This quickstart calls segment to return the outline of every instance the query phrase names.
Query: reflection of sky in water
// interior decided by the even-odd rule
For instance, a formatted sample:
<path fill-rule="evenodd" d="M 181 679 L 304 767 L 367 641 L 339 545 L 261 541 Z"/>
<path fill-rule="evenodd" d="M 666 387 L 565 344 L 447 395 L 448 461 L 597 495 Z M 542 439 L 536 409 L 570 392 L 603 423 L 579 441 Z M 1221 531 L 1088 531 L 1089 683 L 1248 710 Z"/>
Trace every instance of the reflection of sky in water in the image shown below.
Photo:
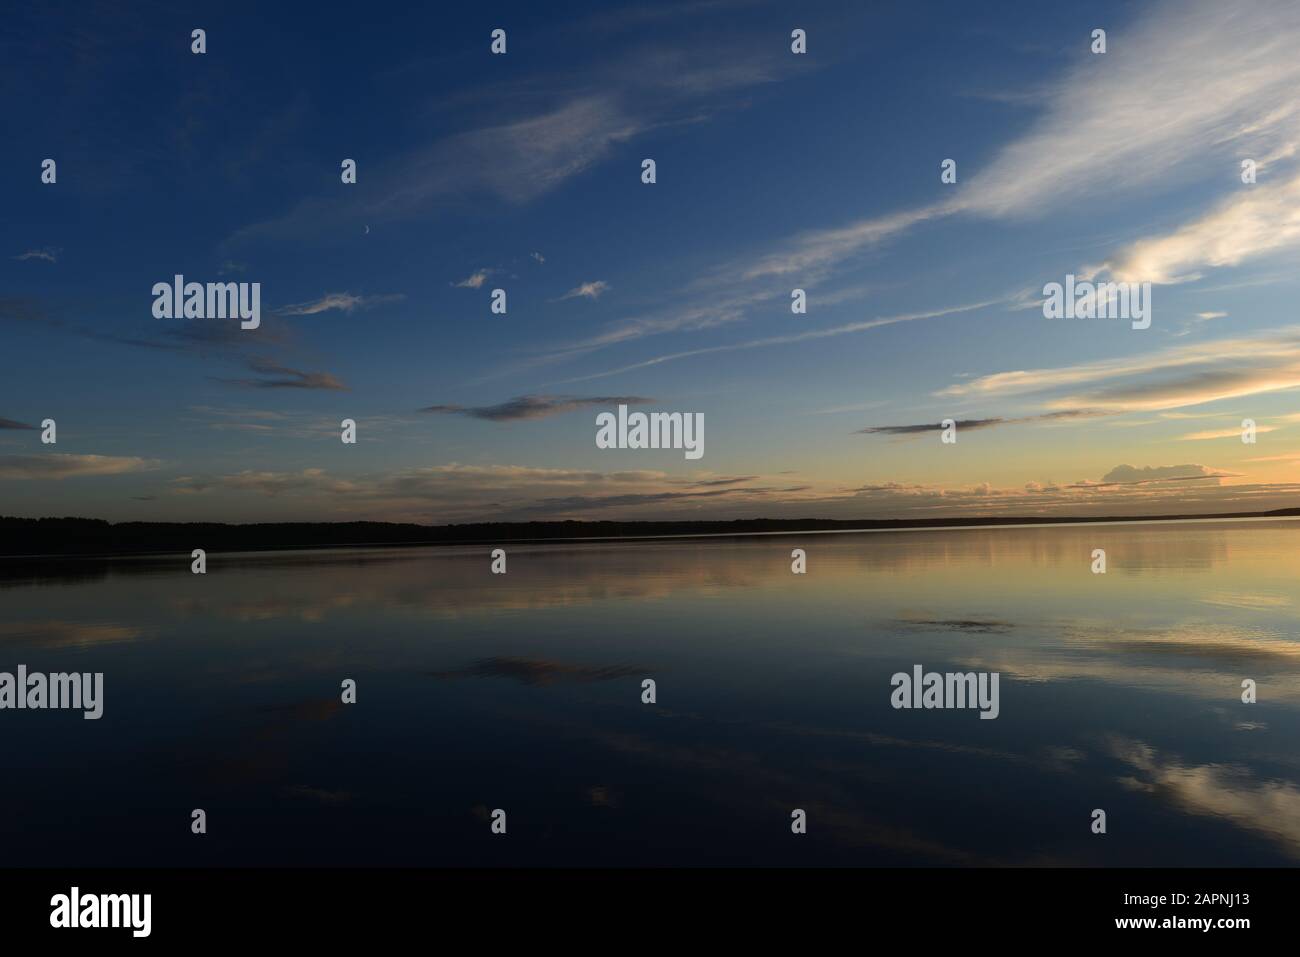
<path fill-rule="evenodd" d="M 1289 864 L 1300 858 L 1300 757 L 1295 748 L 1300 688 L 1299 523 L 1248 522 L 945 531 L 509 547 L 509 574 L 491 576 L 487 548 L 210 556 L 207 576 L 189 575 L 187 558 L 0 569 L 0 669 L 105 671 L 105 718 L 95 723 L 67 713 L 1 711 L 0 755 L 8 783 L 0 798 L 0 837 L 12 863 L 185 864 L 757 863 L 1194 865 Z M 1000 670 L 1001 717 L 981 722 L 973 712 L 891 710 L 889 675 L 918 663 L 931 670 Z M 492 838 L 485 817 L 496 806 L 508 810 L 509 836 Z M 190 836 L 189 810 L 208 810 L 210 834 Z M 358 705 L 338 703 L 342 678 L 358 679 Z M 641 677 L 658 680 L 658 705 L 640 704 Z M 808 575 L 790 574 L 791 548 L 808 549 Z M 809 812 L 807 836 L 789 834 L 789 811 Z M 1259 704 L 1240 703 L 1241 678 L 1259 682 Z M 1092 548 L 1107 549 L 1109 574 L 1090 574 Z M 1090 811 L 1107 809 L 1109 834 L 1090 834 Z"/>

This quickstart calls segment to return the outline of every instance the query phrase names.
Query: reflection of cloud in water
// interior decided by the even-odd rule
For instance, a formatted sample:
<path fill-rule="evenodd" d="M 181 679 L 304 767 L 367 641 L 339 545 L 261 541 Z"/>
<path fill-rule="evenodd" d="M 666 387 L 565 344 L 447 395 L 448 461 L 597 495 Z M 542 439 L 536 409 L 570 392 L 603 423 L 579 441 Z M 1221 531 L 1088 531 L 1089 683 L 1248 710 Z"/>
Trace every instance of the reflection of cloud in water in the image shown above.
<path fill-rule="evenodd" d="M 598 666 L 572 665 L 554 661 L 516 657 L 495 657 L 481 660 L 462 670 L 453 671 L 431 672 L 432 676 L 441 679 L 454 679 L 471 677 L 504 678 L 514 679 L 528 685 L 548 685 L 563 682 L 594 682 L 646 675 L 647 668 L 624 666 Z"/>
<path fill-rule="evenodd" d="M 1292 599 L 1284 595 L 1270 594 L 1217 593 L 1200 598 L 1201 603 L 1224 607 L 1235 608 L 1247 610 L 1264 609 L 1270 610 L 1289 607 L 1293 604 Z"/>
<path fill-rule="evenodd" d="M 1172 525 L 977 529 L 546 544 L 503 544 L 509 555 L 508 575 L 488 575 L 490 546 L 386 548 L 284 552 L 271 554 L 211 554 L 202 588 L 189 580 L 188 561 L 135 559 L 76 566 L 80 576 L 91 566 L 104 568 L 120 604 L 152 607 L 161 577 L 173 580 L 169 608 L 182 617 L 218 617 L 250 622 L 296 619 L 314 624 L 335 617 L 401 611 L 442 619 L 496 612 L 524 612 L 613 602 L 715 597 L 739 590 L 788 591 L 798 600 L 831 603 L 892 601 L 899 612 L 916 609 L 908 626 L 993 634 L 1011 626 L 989 610 L 944 607 L 933 599 L 959 590 L 989 598 L 1007 589 L 1038 605 L 1076 591 L 1077 571 L 1089 564 L 1092 547 L 1106 547 L 1111 570 L 1125 577 L 1159 575 L 1162 594 L 1189 588 L 1169 577 L 1170 572 L 1200 571 L 1227 563 L 1234 536 L 1270 535 L 1281 541 L 1286 532 L 1266 526 Z M 1235 588 L 1221 579 L 1207 601 L 1248 601 L 1261 610 L 1288 608 L 1262 604 L 1268 583 Z M 809 550 L 809 575 L 790 575 L 790 549 L 797 546 Z M 38 571 L 57 580 L 65 565 L 53 564 Z M 1284 579 L 1283 570 L 1273 563 L 1268 572 Z"/>
<path fill-rule="evenodd" d="M 1300 789 L 1285 781 L 1258 781 L 1247 770 L 1227 765 L 1184 765 L 1175 759 L 1162 757 L 1154 748 L 1140 741 L 1113 736 L 1108 743 L 1112 755 L 1134 769 L 1134 776 L 1120 780 L 1126 785 L 1167 801 L 1189 813 L 1217 817 L 1260 834 L 1281 845 L 1291 855 L 1300 858 Z"/>
<path fill-rule="evenodd" d="M 1193 622 L 1183 626 L 1161 628 L 1131 629 L 1113 626 L 1086 628 L 1076 625 L 1066 630 L 1066 641 L 1079 646 L 1116 648 L 1127 655 L 1137 653 L 1208 659 L 1227 665 L 1271 662 L 1280 666 L 1300 666 L 1300 641 L 1283 639 L 1279 634 L 1227 625 L 1215 625 Z"/>
<path fill-rule="evenodd" d="M 134 641 L 142 637 L 142 629 L 132 626 L 109 623 L 95 623 L 53 620 L 38 620 L 0 623 L 0 644 L 20 644 L 46 649 L 71 648 L 83 648 Z"/>
<path fill-rule="evenodd" d="M 293 785 L 282 788 L 282 793 L 290 797 L 301 799 L 324 805 L 338 805 L 347 803 L 351 801 L 352 795 L 345 791 L 335 791 L 303 785 Z"/>
<path fill-rule="evenodd" d="M 1166 628 L 1129 629 L 1108 624 L 1073 624 L 1063 627 L 1061 641 L 1045 641 L 1029 646 L 1002 646 L 978 655 L 958 655 L 956 660 L 963 668 L 996 671 L 1020 681 L 1096 680 L 1115 685 L 1177 693 L 1214 701 L 1237 701 L 1243 676 L 1266 678 L 1269 701 L 1300 704 L 1300 642 L 1250 628 L 1194 622 Z"/>
<path fill-rule="evenodd" d="M 905 618 L 896 620 L 895 625 L 935 631 L 950 631 L 964 633 L 994 633 L 999 634 L 1008 632 L 1015 626 L 1008 622 L 984 619 L 932 619 Z"/>

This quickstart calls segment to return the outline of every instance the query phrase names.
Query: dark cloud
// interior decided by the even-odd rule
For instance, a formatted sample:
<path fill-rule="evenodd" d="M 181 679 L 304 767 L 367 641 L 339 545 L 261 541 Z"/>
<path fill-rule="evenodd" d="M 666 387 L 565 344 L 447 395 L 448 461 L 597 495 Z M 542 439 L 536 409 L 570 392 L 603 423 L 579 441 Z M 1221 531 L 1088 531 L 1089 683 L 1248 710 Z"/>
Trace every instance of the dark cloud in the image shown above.
<path fill-rule="evenodd" d="M 156 335 L 147 333 L 135 334 L 109 332 L 63 319 L 51 314 L 43 304 L 30 299 L 0 298 L 0 320 L 39 324 L 64 333 L 89 340 L 152 350 L 177 353 L 194 352 L 204 355 L 211 353 L 225 354 L 225 358 L 235 358 L 245 348 L 279 347 L 291 344 L 292 336 L 287 327 L 262 325 L 255 329 L 244 329 L 234 321 L 182 320 L 163 320 Z"/>
<path fill-rule="evenodd" d="M 959 432 L 1008 425 L 1090 418 L 1116 414 L 1112 411 L 1084 410 L 1066 410 L 1018 418 L 997 417 L 982 419 L 956 420 L 955 425 Z M 941 431 L 943 427 L 942 423 L 890 426 L 873 426 L 858 430 L 853 434 L 876 434 L 909 435 Z"/>
<path fill-rule="evenodd" d="M 646 404 L 655 401 L 648 398 L 632 396 L 606 396 L 592 397 L 529 395 L 516 397 L 497 405 L 474 407 L 447 404 L 431 406 L 418 410 L 425 413 L 456 414 L 492 421 L 510 421 L 539 419 L 576 410 L 584 407 Z"/>
<path fill-rule="evenodd" d="M 692 487 L 716 487 L 721 486 L 734 485 L 755 480 L 759 476 L 740 476 L 742 477 L 713 479 L 707 480 L 702 480 L 690 483 Z"/>
<path fill-rule="evenodd" d="M 36 426 L 31 425 L 6 418 L 0 417 L 0 429 L 17 430 L 35 430 Z"/>
<path fill-rule="evenodd" d="M 891 426 L 875 426 L 856 430 L 855 434 L 878 434 L 907 435 L 938 431 L 942 431 L 944 427 L 942 423 L 905 425 Z M 975 429 L 992 427 L 1014 421 L 1001 418 L 958 420 L 954 423 L 959 431 L 966 431 Z"/>
<path fill-rule="evenodd" d="M 333 375 L 323 372 L 307 372 L 291 368 L 269 359 L 253 358 L 248 361 L 249 370 L 269 378 L 252 379 L 248 378 L 232 379 L 213 377 L 215 381 L 251 388 L 268 389 L 313 389 L 346 391 L 348 387 Z"/>

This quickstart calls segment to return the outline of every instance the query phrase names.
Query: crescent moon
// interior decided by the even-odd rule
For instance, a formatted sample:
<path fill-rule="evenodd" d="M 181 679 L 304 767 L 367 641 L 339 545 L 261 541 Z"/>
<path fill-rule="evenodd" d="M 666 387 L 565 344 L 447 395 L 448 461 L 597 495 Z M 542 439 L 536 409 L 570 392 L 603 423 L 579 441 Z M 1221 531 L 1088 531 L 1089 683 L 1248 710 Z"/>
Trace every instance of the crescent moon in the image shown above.
<path fill-rule="evenodd" d="M 364 230 L 365 228 L 365 234 L 369 234 L 370 230 L 368 225 L 365 225 Z"/>

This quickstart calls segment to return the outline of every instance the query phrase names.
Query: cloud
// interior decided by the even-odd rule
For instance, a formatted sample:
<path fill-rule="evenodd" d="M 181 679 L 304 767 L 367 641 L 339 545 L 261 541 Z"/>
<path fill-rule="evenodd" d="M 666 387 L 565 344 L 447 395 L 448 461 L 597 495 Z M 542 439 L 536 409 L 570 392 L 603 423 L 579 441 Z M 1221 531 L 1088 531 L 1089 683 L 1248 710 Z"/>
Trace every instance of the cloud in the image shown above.
<path fill-rule="evenodd" d="M 289 343 L 292 335 L 284 328 L 266 324 L 250 330 L 241 329 L 238 323 L 190 321 L 163 324 L 163 328 L 158 331 L 156 322 L 148 326 L 150 331 L 137 335 L 105 332 L 98 328 L 69 321 L 54 315 L 40 302 L 29 299 L 0 299 L 0 320 L 39 324 L 66 334 L 89 340 L 158 351 L 175 352 L 221 353 L 225 359 L 247 348 L 278 347 Z"/>
<path fill-rule="evenodd" d="M 287 491 L 325 492 L 339 494 L 356 492 L 359 486 L 347 480 L 331 478 L 322 468 L 308 468 L 294 473 L 247 470 L 213 479 L 202 479 L 191 476 L 181 476 L 172 481 L 173 491 L 184 494 L 202 493 L 218 487 L 238 491 L 254 491 L 270 496 L 275 496 Z"/>
<path fill-rule="evenodd" d="M 596 299 L 609 288 L 608 283 L 602 280 L 590 282 L 585 282 L 567 292 L 556 301 L 561 301 L 581 297 Z"/>
<path fill-rule="evenodd" d="M 426 413 L 457 414 L 492 421 L 508 421 L 540 419 L 592 406 L 607 406 L 645 404 L 655 400 L 636 396 L 579 397 L 573 396 L 525 395 L 492 406 L 468 407 L 457 405 L 435 405 L 418 410 Z"/>
<path fill-rule="evenodd" d="M 855 333 L 893 324 L 952 315 L 1006 303 L 1008 300 L 988 300 L 979 302 L 922 312 L 907 313 L 851 323 L 834 327 L 781 336 L 767 337 L 743 342 L 684 351 L 660 356 L 607 371 L 565 380 L 571 383 L 611 376 L 685 358 L 717 353 L 785 345 Z"/>
<path fill-rule="evenodd" d="M 596 335 L 583 340 L 560 345 L 529 364 L 547 363 L 577 357 L 602 348 L 638 340 L 646 337 L 681 331 L 699 331 L 742 320 L 750 307 L 775 298 L 779 294 L 771 289 L 758 289 L 727 295 L 712 291 L 705 304 L 684 306 L 657 311 L 649 315 L 622 320 Z"/>
<path fill-rule="evenodd" d="M 1240 439 L 1243 433 L 1241 428 L 1230 428 L 1229 429 L 1200 431 L 1183 435 L 1178 438 L 1183 441 L 1191 441 L 1221 439 L 1227 438 Z M 1256 433 L 1265 433 L 1275 431 L 1277 426 L 1258 425 L 1254 428 Z"/>
<path fill-rule="evenodd" d="M 747 476 L 730 484 L 710 473 L 679 475 L 650 470 L 600 471 L 515 465 L 450 464 L 339 478 L 317 468 L 293 472 L 251 471 L 215 476 L 183 476 L 172 483 L 177 494 L 248 494 L 285 498 L 280 515 L 438 523 L 480 521 L 607 518 L 611 520 L 713 518 L 941 519 L 958 516 L 1084 516 L 1101 517 L 1172 514 L 1209 514 L 1267 510 L 1295 505 L 1300 483 L 1228 484 L 1232 474 L 1197 465 L 1112 470 L 1106 477 L 1119 481 L 1032 482 L 1010 488 L 985 483 L 969 486 L 947 486 L 885 481 L 847 489 L 828 482 L 791 486 Z"/>
<path fill-rule="evenodd" d="M 746 279 L 795 275 L 808 284 L 820 280 L 837 264 L 866 248 L 897 237 L 930 220 L 961 214 L 998 219 L 1039 217 L 1093 195 L 1107 197 L 1159 184 L 1169 188 L 1192 176 L 1211 176 L 1246 155 L 1270 162 L 1295 155 L 1300 138 L 1300 105 L 1293 92 L 1300 84 L 1300 64 L 1293 51 L 1300 38 L 1300 8 L 1287 0 L 1263 0 L 1247 14 L 1212 0 L 1160 3 L 1129 27 L 1111 30 L 1109 50 L 1103 57 L 1080 50 L 1077 62 L 1042 96 L 1043 113 L 1025 134 L 1002 147 L 987 166 L 964 179 L 953 199 L 860 219 L 841 227 L 808 231 L 748 265 L 734 263 L 729 274 Z M 1298 221 L 1292 200 L 1293 183 L 1243 195 L 1178 236 L 1149 242 L 1115 263 L 1117 273 L 1164 281 L 1193 264 L 1235 264 L 1250 256 L 1293 245 Z M 1227 228 L 1228 234 L 1216 243 L 1213 229 Z"/>
<path fill-rule="evenodd" d="M 136 457 L 119 457 L 98 455 L 60 454 L 46 455 L 0 456 L 0 479 L 11 480 L 60 480 L 73 477 L 115 475 L 143 471 L 157 467 L 157 461 Z"/>
<path fill-rule="evenodd" d="M 1127 356 L 1054 368 L 1009 371 L 982 376 L 941 389 L 936 395 L 947 397 L 988 397 L 1050 391 L 1083 386 L 1086 390 L 1047 402 L 1053 408 L 1089 408 L 1114 412 L 1159 411 L 1300 387 L 1300 325 L 1250 336 L 1177 346 L 1134 357 Z"/>
<path fill-rule="evenodd" d="M 240 379 L 218 378 L 214 377 L 215 381 L 251 388 L 272 389 L 347 390 L 347 386 L 334 376 L 324 372 L 306 372 L 285 366 L 273 360 L 264 358 L 251 358 L 247 364 L 251 371 L 270 378 L 253 379 L 247 378 Z"/>
<path fill-rule="evenodd" d="M 1152 483 L 1187 481 L 1191 480 L 1218 479 L 1232 474 L 1219 472 L 1206 466 L 1193 464 L 1170 466 L 1151 466 L 1140 468 L 1125 464 L 1114 468 L 1102 478 L 1102 483 L 1109 485 L 1140 485 Z"/>
<path fill-rule="evenodd" d="M 1205 269 L 1238 265 L 1249 259 L 1300 247 L 1300 175 L 1282 183 L 1244 187 L 1241 192 L 1221 203 L 1213 210 L 1165 235 L 1145 238 L 1133 243 L 1100 266 L 1087 270 L 1089 277 L 1105 273 L 1119 281 L 1170 284 L 1198 279 Z M 1202 314 L 1212 318 L 1220 314 Z"/>
<path fill-rule="evenodd" d="M 867 247 L 879 244 L 904 232 L 917 224 L 954 213 L 959 208 L 949 201 L 909 210 L 861 219 L 846 226 L 805 232 L 779 249 L 763 256 L 749 265 L 736 265 L 731 268 L 741 279 L 750 280 L 797 275 L 807 284 L 824 277 L 830 268 Z"/>
<path fill-rule="evenodd" d="M 1107 415 L 1112 413 L 1089 410 L 1065 410 L 1043 414 L 1017 418 L 1007 418 L 999 417 L 979 419 L 955 420 L 955 426 L 959 432 L 1006 425 L 1060 421 L 1091 418 Z M 910 435 L 942 431 L 944 427 L 942 423 L 916 424 L 890 426 L 875 426 L 856 430 L 855 434 L 877 434 Z"/>
<path fill-rule="evenodd" d="M 29 250 L 12 258 L 18 261 L 37 260 L 42 260 L 52 263 L 56 263 L 61 250 L 49 247 L 45 248 Z"/>
<path fill-rule="evenodd" d="M 32 425 L 1 417 L 0 418 L 0 430 L 34 430 L 38 427 Z"/>
<path fill-rule="evenodd" d="M 482 287 L 493 270 L 486 267 L 475 272 L 466 278 L 458 282 L 451 284 L 457 288 L 465 288 L 478 289 Z"/>
<path fill-rule="evenodd" d="M 488 124 L 458 132 L 396 155 L 371 170 L 366 191 L 340 198 L 336 190 L 304 200 L 279 217 L 242 228 L 227 240 L 227 245 L 253 239 L 283 239 L 332 233 L 343 225 L 411 219 L 426 214 L 430 207 L 485 195 L 510 204 L 526 204 L 554 190 L 615 154 L 617 147 L 652 131 L 708 121 L 716 113 L 743 105 L 734 92 L 809 67 L 790 57 L 773 61 L 766 38 L 756 34 L 748 47 L 739 41 L 720 50 L 718 35 L 678 33 L 676 50 L 645 46 L 630 50 L 622 44 L 598 62 L 576 64 L 567 72 L 529 75 L 527 81 L 493 83 L 454 93 L 440 103 L 465 106 L 467 115 L 491 118 Z M 590 51 L 602 47 L 582 41 Z"/>
<path fill-rule="evenodd" d="M 542 195 L 601 160 L 616 145 L 647 129 L 647 119 L 629 114 L 615 95 L 595 93 L 575 96 L 541 113 L 456 134 L 396 157 L 371 173 L 367 196 L 343 201 L 319 196 L 303 201 L 280 218 L 245 227 L 233 235 L 227 244 L 253 239 L 290 239 L 336 227 L 341 220 L 369 223 L 410 219 L 437 203 L 477 194 L 488 194 L 510 203 L 522 204 Z"/>
<path fill-rule="evenodd" d="M 402 301 L 406 298 L 404 294 L 390 294 L 370 296 L 360 296 L 345 292 L 327 294 L 317 300 L 285 306 L 275 311 L 280 315 L 313 315 L 328 311 L 341 311 L 350 313 L 358 308 L 369 308 L 381 304 Z"/>
<path fill-rule="evenodd" d="M 755 480 L 760 477 L 755 475 L 701 480 L 690 483 L 694 487 L 719 487 L 747 483 Z"/>
<path fill-rule="evenodd" d="M 544 264 L 546 260 L 544 256 L 539 252 L 534 251 L 530 253 L 530 257 L 540 264 Z"/>
<path fill-rule="evenodd" d="M 856 431 L 855 434 L 881 434 L 904 435 L 940 431 L 945 427 L 941 423 L 929 424 L 867 427 Z M 1001 418 L 990 418 L 988 419 L 960 420 L 955 423 L 957 428 L 962 431 L 966 431 L 1006 424 L 1009 420 Z"/>
<path fill-rule="evenodd" d="M 1022 137 L 1001 150 L 988 167 L 971 177 L 960 198 L 965 211 L 998 217 L 1039 215 L 1050 209 L 1070 206 L 1081 196 L 1174 185 L 1180 177 L 1235 166 L 1240 157 L 1272 154 L 1300 136 L 1300 105 L 1293 94 L 1300 85 L 1300 62 L 1293 53 L 1300 33 L 1300 8 L 1286 0 L 1263 0 L 1244 11 L 1211 0 L 1160 3 L 1129 27 L 1110 31 L 1108 53 L 1093 56 L 1080 45 L 1078 59 L 1048 99 L 1047 111 Z"/>

